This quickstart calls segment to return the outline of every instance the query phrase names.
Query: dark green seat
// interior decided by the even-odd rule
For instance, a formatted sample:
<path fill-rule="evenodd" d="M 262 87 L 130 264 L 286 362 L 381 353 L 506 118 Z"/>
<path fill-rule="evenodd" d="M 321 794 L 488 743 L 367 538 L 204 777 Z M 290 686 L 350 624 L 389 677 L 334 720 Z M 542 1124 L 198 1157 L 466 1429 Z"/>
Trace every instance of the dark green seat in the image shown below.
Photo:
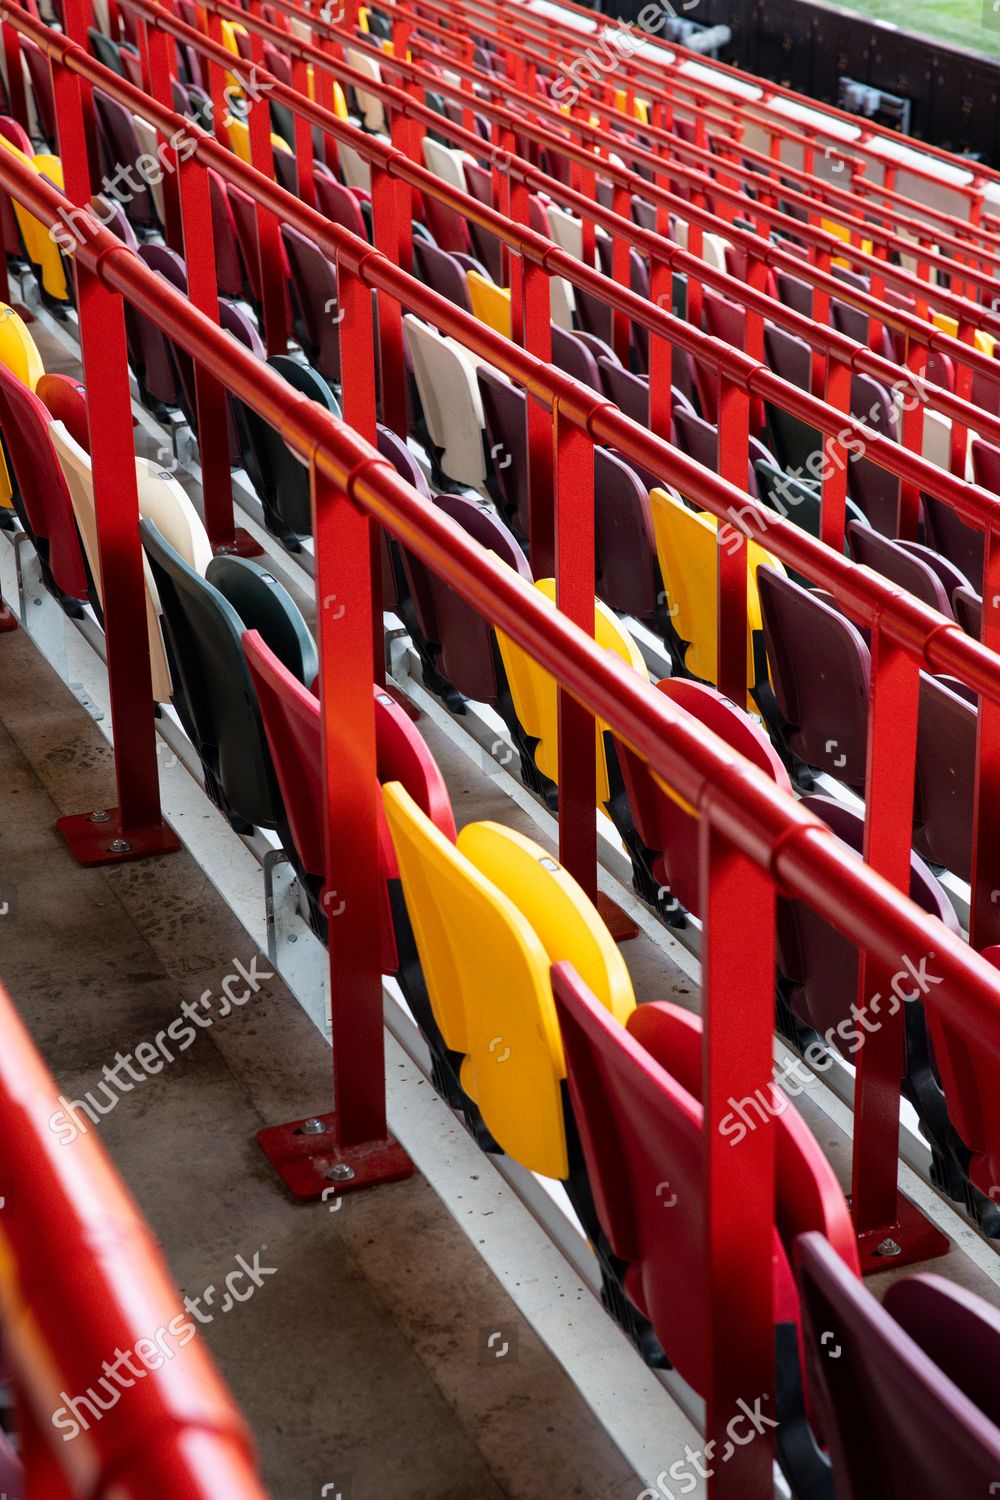
<path fill-rule="evenodd" d="M 819 538 L 821 533 L 821 494 L 819 485 L 792 477 L 764 460 L 757 460 L 753 465 L 761 501 L 771 509 L 792 521 L 814 537 Z M 847 496 L 845 526 L 852 521 L 868 526 L 867 518 L 857 505 Z M 789 569 L 788 575 L 805 587 L 811 586 L 810 581 Z M 845 538 L 844 555 L 850 555 Z"/>
<path fill-rule="evenodd" d="M 310 486 L 308 469 L 290 450 L 280 433 L 246 405 L 240 404 L 240 421 L 248 442 L 247 471 L 263 507 L 267 528 L 293 550 L 299 550 L 299 537 L 312 533 Z M 295 389 L 339 417 L 342 412 L 332 388 L 316 370 L 285 355 L 268 358 L 267 363 Z"/>
<path fill-rule="evenodd" d="M 257 629 L 294 674 L 311 685 L 318 666 L 313 640 L 294 601 L 267 571 L 251 561 L 229 558 L 212 560 L 205 579 L 195 572 L 164 539 L 152 522 L 141 520 L 140 531 L 159 594 L 168 659 L 176 689 L 175 706 L 203 764 L 207 792 L 240 832 L 254 825 L 283 832 L 286 819 L 265 738 L 256 696 L 241 648 L 245 629 Z"/>

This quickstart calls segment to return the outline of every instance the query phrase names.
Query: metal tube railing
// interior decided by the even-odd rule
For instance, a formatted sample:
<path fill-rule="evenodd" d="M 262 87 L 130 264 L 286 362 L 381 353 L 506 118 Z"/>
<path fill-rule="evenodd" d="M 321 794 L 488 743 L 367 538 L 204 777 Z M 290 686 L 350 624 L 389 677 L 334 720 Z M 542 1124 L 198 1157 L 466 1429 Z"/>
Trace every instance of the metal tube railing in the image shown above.
<path fill-rule="evenodd" d="M 724 453 L 724 473 L 739 484 L 724 483 L 572 381 L 506 341 L 410 279 L 381 253 L 331 225 L 200 133 L 185 166 L 213 165 L 229 180 L 245 184 L 260 205 L 310 234 L 336 259 L 346 294 L 355 299 L 361 348 L 369 346 L 371 318 L 357 287 L 379 290 L 397 304 L 412 307 L 523 384 L 547 406 L 558 409 L 557 432 L 579 430 L 591 441 L 607 442 L 673 482 L 719 517 L 731 516 L 738 532 L 764 537 L 774 553 L 831 590 L 849 613 L 874 631 L 876 663 L 892 641 L 900 647 L 912 685 L 921 666 L 957 674 L 984 697 L 983 721 L 996 708 L 996 659 L 947 622 L 851 564 L 787 522 L 762 517 L 748 507 L 736 458 L 745 465 L 745 449 Z M 681 346 L 697 348 L 714 363 L 724 383 L 727 407 L 734 408 L 763 392 L 786 398 L 790 410 L 830 433 L 845 420 L 805 394 L 788 387 L 752 362 L 623 291 L 542 240 L 480 207 L 480 221 L 496 228 L 526 255 L 528 272 L 566 271 L 583 286 L 610 287 L 624 309 L 650 321 L 653 332 L 666 327 Z M 871 852 L 902 885 L 907 871 L 884 851 L 897 848 L 881 831 L 890 827 L 910 840 L 899 765 L 912 764 L 916 717 L 894 722 L 903 699 L 875 670 L 869 792 Z M 735 696 L 742 696 L 745 617 L 740 603 L 747 582 L 742 558 L 729 548 L 720 548 L 720 612 Z M 970 506 L 988 527 L 997 501 L 961 484 L 883 439 L 870 439 L 873 453 L 914 483 L 940 492 L 958 508 Z M 345 387 L 345 408 L 355 425 L 373 431 L 374 389 L 370 360 L 362 389 L 354 360 Z M 593 886 L 593 864 L 577 865 L 571 840 L 583 817 L 593 817 L 589 803 L 564 795 L 562 839 L 568 862 L 585 885 Z M 143 112 L 167 134 L 177 126 L 179 118 L 108 74 L 109 90 Z M 422 184 L 428 175 L 391 149 L 372 142 L 374 168 Z M 87 78 L 104 85 L 105 70 L 63 38 L 48 41 L 50 50 Z M 560 567 L 560 598 L 590 599 L 594 584 L 565 574 L 565 557 L 553 556 Z M 991 780 L 980 779 L 980 827 L 997 795 Z M 188 254 L 211 261 L 211 238 L 193 242 Z M 235 61 L 224 48 L 202 43 L 228 71 Z M 987 852 L 977 867 L 977 893 L 989 876 Z M 464 196 L 442 188 L 446 200 L 462 204 Z M 326 126 L 326 112 L 309 105 L 309 112 Z M 343 139 L 352 128 L 334 121 Z M 578 623 L 588 625 L 582 606 Z M 979 839 L 979 854 L 989 847 Z"/>
<path fill-rule="evenodd" d="M 95 1133 L 60 1109 L 59 1093 L 6 993 L 0 988 L 0 1321 L 6 1369 L 16 1389 L 29 1494 L 80 1498 L 109 1493 L 133 1500 L 264 1500 L 251 1438 L 172 1283 L 152 1234 L 120 1181 Z M 117 1401 L 110 1366 L 119 1376 Z"/>
<path fill-rule="evenodd" d="M 773 1010 L 773 903 L 775 892 L 807 901 L 881 966 L 898 967 L 902 954 L 923 953 L 932 942 L 943 995 L 971 1034 L 999 1050 L 1000 975 L 988 964 L 848 851 L 819 820 L 656 691 L 415 493 L 362 437 L 327 411 L 292 390 L 85 213 L 81 215 L 74 255 L 76 268 L 100 283 L 119 317 L 123 300 L 150 319 L 228 390 L 275 426 L 312 471 L 320 635 L 328 882 L 351 912 L 330 943 L 338 1135 L 319 1165 L 350 1164 L 358 1187 L 386 1177 L 379 1165 L 388 1140 L 359 1138 L 375 1096 L 384 1097 L 381 1007 L 373 701 L 371 692 L 370 521 L 381 524 L 557 679 L 563 691 L 603 720 L 699 813 L 703 823 L 707 887 L 713 891 L 706 934 L 705 1181 L 725 1215 L 706 1209 L 706 1234 L 716 1310 L 723 1308 L 734 1264 L 761 1320 L 738 1341 L 717 1315 L 712 1318 L 708 1435 L 719 1442 L 739 1396 L 772 1389 L 773 1133 L 768 1123 L 733 1151 L 718 1128 L 730 1098 L 770 1087 Z M 993 682 L 997 659 L 914 602 L 839 559 L 845 593 L 877 603 L 877 628 L 890 621 L 892 637 L 917 649 L 927 662 L 958 659 Z M 339 258 L 348 323 L 369 307 L 371 283 L 405 296 L 407 278 L 366 246 L 353 259 Z M 760 1500 L 771 1491 L 770 1449 L 765 1438 L 737 1454 L 713 1479 L 713 1500 Z M 44 224 L 56 226 L 66 199 L 23 164 L 0 153 L 0 184 Z M 673 452 L 608 407 L 588 407 L 580 421 L 628 434 L 654 454 Z M 122 554 L 139 547 L 135 492 L 113 512 L 109 539 Z M 745 891 L 762 923 L 753 966 L 745 965 Z M 739 491 L 687 464 L 698 490 L 725 498 Z M 137 629 L 121 649 L 147 655 L 146 631 Z M 90 414 L 94 432 L 107 415 L 106 390 Z M 804 536 L 796 544 L 803 562 L 821 545 Z M 545 369 L 519 350 L 537 388 Z M 353 753 L 333 755 L 349 723 Z M 568 381 L 563 388 L 571 418 L 580 398 Z M 98 507 L 107 506 L 107 480 L 97 471 Z M 112 674 L 122 668 L 117 646 L 108 655 Z M 84 340 L 102 336 L 94 322 L 83 326 Z"/>

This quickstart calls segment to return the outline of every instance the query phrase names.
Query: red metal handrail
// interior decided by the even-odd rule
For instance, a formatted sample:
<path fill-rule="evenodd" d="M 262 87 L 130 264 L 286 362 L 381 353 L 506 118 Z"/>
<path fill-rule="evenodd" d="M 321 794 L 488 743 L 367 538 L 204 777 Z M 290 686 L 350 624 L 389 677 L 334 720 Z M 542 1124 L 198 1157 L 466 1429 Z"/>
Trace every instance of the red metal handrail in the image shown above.
<path fill-rule="evenodd" d="M 102 337 L 121 319 L 123 298 L 272 425 L 312 469 L 320 632 L 328 884 L 345 895 L 350 918 L 329 944 L 340 1159 L 357 1164 L 357 1185 L 363 1185 L 373 1138 L 358 1134 L 358 1124 L 384 1114 L 373 700 L 371 692 L 370 518 L 381 524 L 560 681 L 562 691 L 611 726 L 701 816 L 712 899 L 706 931 L 705 1180 L 725 1214 L 706 1213 L 706 1244 L 715 1297 L 708 1335 L 711 1347 L 708 1435 L 719 1442 L 738 1398 L 772 1388 L 773 1135 L 765 1124 L 734 1152 L 718 1128 L 731 1099 L 770 1085 L 773 1015 L 773 904 L 775 888 L 820 912 L 882 967 L 897 968 L 902 956 L 933 949 L 943 995 L 969 1033 L 1000 1054 L 1000 974 L 846 849 L 815 817 L 609 653 L 414 492 L 357 432 L 289 387 L 151 271 L 113 235 L 83 214 L 74 258 L 78 274 L 101 285 L 108 297 L 104 327 L 85 322 L 84 341 Z M 877 603 L 876 632 L 888 627 L 893 640 L 922 642 L 926 664 L 961 663 L 992 684 L 997 659 L 905 596 L 840 559 L 829 563 L 849 597 Z M 345 325 L 353 331 L 371 314 L 370 286 L 376 282 L 397 298 L 407 294 L 407 278 L 367 247 L 352 261 L 340 256 Z M 713 1479 L 713 1500 L 763 1500 L 772 1483 L 770 1447 L 765 1438 L 739 1452 Z M 112 513 L 106 475 L 96 472 L 104 577 L 114 578 L 108 558 L 138 553 L 135 488 Z M 9 154 L 1 154 L 0 184 L 46 225 L 60 223 L 63 196 Z M 657 462 L 669 448 L 606 406 L 581 405 L 575 386 L 562 384 L 569 420 L 631 437 Z M 758 1320 L 737 1339 L 720 1317 L 735 1263 Z M 762 923 L 748 963 L 744 928 L 725 892 L 748 896 Z M 109 638 L 111 673 L 121 669 L 120 649 L 147 654 L 141 606 L 124 645 Z M 736 488 L 679 460 L 697 494 L 740 495 Z M 540 389 L 545 367 L 518 350 L 531 388 Z M 803 535 L 788 547 L 805 565 L 820 544 Z M 370 342 L 353 345 L 357 366 L 372 368 Z M 352 754 L 338 753 L 345 723 L 351 726 Z M 108 411 L 91 408 L 91 432 L 98 433 Z M 738 965 L 745 984 L 724 983 Z M 573 496 L 560 490 L 565 522 Z M 112 633 L 125 623 L 108 615 Z"/>
<path fill-rule="evenodd" d="M 85 1127 L 67 1141 L 68 1126 L 53 1127 L 60 1114 L 58 1091 L 5 991 L 0 987 L 0 1324 L 6 1366 L 17 1392 L 29 1493 L 56 1499 L 111 1494 L 133 1500 L 264 1500 L 251 1438 L 178 1296 L 150 1231 L 94 1134 Z M 118 1403 L 110 1378 L 100 1385 L 111 1364 L 121 1372 Z M 100 1392 L 88 1413 L 86 1391 Z M 129 1355 L 131 1376 L 122 1370 L 122 1353 Z"/>
<path fill-rule="evenodd" d="M 706 58 L 675 42 L 649 36 L 650 45 L 657 49 L 656 61 L 644 64 L 637 58 L 622 60 L 622 75 L 632 79 L 642 74 L 641 89 L 661 90 L 666 86 L 688 97 L 695 108 L 707 94 L 715 98 L 720 107 L 742 112 L 774 137 L 785 139 L 801 132 L 812 140 L 828 131 L 798 122 L 798 132 L 784 118 L 765 109 L 770 98 L 786 99 L 803 109 L 832 118 L 861 132 L 848 147 L 887 173 L 902 171 L 967 199 L 974 219 L 981 207 L 982 187 L 987 180 L 1000 181 L 1000 172 L 981 163 L 970 163 L 937 146 L 905 137 L 872 121 L 863 121 L 839 108 L 815 100 L 726 63 Z M 492 0 L 464 0 L 464 11 L 482 17 L 485 37 L 503 36 L 506 45 L 519 46 L 521 34 L 533 32 L 549 45 L 556 37 L 564 48 L 584 45 L 586 37 L 550 16 L 543 16 L 520 4 L 513 13 L 518 21 L 512 22 L 510 8 Z M 953 171 L 967 173 L 972 181 L 966 185 L 944 182 L 930 170 L 874 150 L 866 143 L 874 138 L 904 146 L 915 155 L 932 157 Z M 678 74 L 683 64 L 694 64 L 705 73 L 717 72 L 762 92 L 760 100 L 747 99 L 700 76 L 697 83 Z M 594 22 L 594 13 L 569 0 L 561 0 L 562 7 Z M 468 53 L 472 51 L 472 33 L 466 28 L 460 33 Z"/>

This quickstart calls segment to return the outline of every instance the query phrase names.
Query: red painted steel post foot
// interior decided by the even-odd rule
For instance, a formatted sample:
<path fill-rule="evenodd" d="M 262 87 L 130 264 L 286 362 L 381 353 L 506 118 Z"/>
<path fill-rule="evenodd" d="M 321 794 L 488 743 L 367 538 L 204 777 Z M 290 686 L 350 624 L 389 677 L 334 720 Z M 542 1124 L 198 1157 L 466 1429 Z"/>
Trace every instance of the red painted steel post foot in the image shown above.
<path fill-rule="evenodd" d="M 234 555 L 246 558 L 251 558 L 264 555 L 264 549 L 244 528 L 236 528 L 234 532 L 234 542 L 230 545 L 213 545 L 213 554 L 225 556 Z"/>
<path fill-rule="evenodd" d="M 0 596 L 0 633 L 8 633 L 18 629 L 18 619 L 14 612 L 6 603 Z"/>
<path fill-rule="evenodd" d="M 164 821 L 142 829 L 123 829 L 118 808 L 114 807 L 88 813 L 64 816 L 58 819 L 56 825 L 80 865 L 87 867 L 125 862 L 175 852 L 181 848 L 179 839 Z"/>
<path fill-rule="evenodd" d="M 621 943 L 635 938 L 639 935 L 640 929 L 627 913 L 604 893 L 599 891 L 597 895 L 597 910 L 615 941 Z"/>
<path fill-rule="evenodd" d="M 337 1196 L 366 1188 L 405 1180 L 413 1175 L 414 1165 L 403 1148 L 393 1137 L 346 1146 L 337 1143 L 337 1113 L 331 1112 L 258 1131 L 256 1139 L 260 1147 L 295 1198 L 304 1201 Z"/>
<path fill-rule="evenodd" d="M 914 1204 L 900 1194 L 897 1204 L 897 1218 L 895 1222 L 872 1229 L 856 1231 L 859 1257 L 863 1276 L 873 1275 L 894 1268 L 916 1264 L 946 1255 L 952 1243 Z"/>

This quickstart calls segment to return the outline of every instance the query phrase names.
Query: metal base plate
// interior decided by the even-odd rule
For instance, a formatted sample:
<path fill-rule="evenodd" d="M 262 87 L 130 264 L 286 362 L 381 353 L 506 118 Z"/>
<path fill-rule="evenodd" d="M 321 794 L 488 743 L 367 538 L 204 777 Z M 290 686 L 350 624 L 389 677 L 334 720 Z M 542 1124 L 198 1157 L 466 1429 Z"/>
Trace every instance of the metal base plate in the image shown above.
<path fill-rule="evenodd" d="M 294 1197 L 302 1201 L 338 1196 L 373 1186 L 405 1180 L 413 1175 L 414 1165 L 403 1148 L 393 1137 L 341 1148 L 337 1141 L 337 1116 L 330 1113 L 264 1129 L 257 1133 L 257 1142 Z M 318 1125 L 323 1129 L 307 1131 L 304 1127 Z"/>
<path fill-rule="evenodd" d="M 118 808 L 100 810 L 99 815 L 83 813 L 59 818 L 56 825 L 80 865 L 87 867 L 125 862 L 175 852 L 181 848 L 180 841 L 165 822 L 140 830 L 123 831 Z M 117 849 L 109 846 L 121 841 L 128 847 Z"/>
<path fill-rule="evenodd" d="M 896 1222 L 871 1230 L 859 1231 L 856 1235 L 862 1276 L 878 1274 L 887 1270 L 921 1263 L 947 1254 L 952 1242 L 912 1203 L 900 1195 L 897 1205 L 898 1218 Z"/>

